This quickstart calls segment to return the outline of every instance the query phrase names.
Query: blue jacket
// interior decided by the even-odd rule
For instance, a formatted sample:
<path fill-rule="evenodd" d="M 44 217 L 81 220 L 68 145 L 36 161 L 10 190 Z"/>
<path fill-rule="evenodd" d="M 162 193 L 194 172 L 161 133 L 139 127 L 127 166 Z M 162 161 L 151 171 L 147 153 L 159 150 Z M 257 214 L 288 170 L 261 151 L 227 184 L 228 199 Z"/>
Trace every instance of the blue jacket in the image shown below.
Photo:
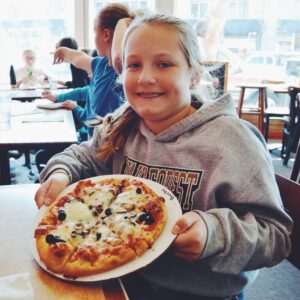
<path fill-rule="evenodd" d="M 114 69 L 109 66 L 109 61 L 107 57 L 101 57 L 97 56 L 92 61 L 92 67 L 93 77 L 89 86 L 72 90 L 72 91 L 61 94 L 56 97 L 58 103 L 66 100 L 85 101 L 86 103 L 84 109 L 77 105 L 73 112 L 75 117 L 83 126 L 85 120 L 89 117 L 91 117 L 96 114 L 100 116 L 104 116 L 108 113 L 112 112 L 122 104 L 124 97 L 123 89 L 120 84 L 116 83 L 117 75 Z M 92 134 L 93 128 L 89 128 L 89 134 Z"/>

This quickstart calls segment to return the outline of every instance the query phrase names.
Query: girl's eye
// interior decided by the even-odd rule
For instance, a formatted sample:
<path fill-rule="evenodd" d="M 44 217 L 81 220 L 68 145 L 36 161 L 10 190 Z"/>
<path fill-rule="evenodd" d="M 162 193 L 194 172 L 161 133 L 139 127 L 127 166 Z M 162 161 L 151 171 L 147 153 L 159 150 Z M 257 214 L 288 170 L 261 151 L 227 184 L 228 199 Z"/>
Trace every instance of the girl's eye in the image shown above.
<path fill-rule="evenodd" d="M 171 64 L 167 62 L 159 62 L 158 65 L 160 68 L 167 68 L 171 66 Z"/>
<path fill-rule="evenodd" d="M 127 68 L 130 69 L 136 69 L 140 67 L 140 64 L 138 63 L 131 63 L 127 65 Z"/>

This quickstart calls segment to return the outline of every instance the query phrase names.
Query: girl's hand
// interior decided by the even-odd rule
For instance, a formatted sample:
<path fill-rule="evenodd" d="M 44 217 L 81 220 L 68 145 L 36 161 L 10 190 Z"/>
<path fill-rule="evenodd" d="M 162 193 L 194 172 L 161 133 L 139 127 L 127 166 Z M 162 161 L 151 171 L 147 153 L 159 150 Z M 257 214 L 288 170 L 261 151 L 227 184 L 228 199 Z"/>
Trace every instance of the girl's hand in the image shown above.
<path fill-rule="evenodd" d="M 178 235 L 173 244 L 173 251 L 174 255 L 187 261 L 195 261 L 200 257 L 203 252 L 207 239 L 207 228 L 205 223 L 201 216 L 195 212 L 192 211 L 185 214 L 177 220 L 175 224 L 172 229 L 172 233 Z"/>
<path fill-rule="evenodd" d="M 54 53 L 54 59 L 53 64 L 59 64 L 65 61 L 67 61 L 66 53 L 67 51 L 65 47 L 60 47 L 59 49 L 58 47 Z"/>
<path fill-rule="evenodd" d="M 76 101 L 66 100 L 68 101 L 64 101 L 62 104 L 62 107 L 68 109 L 68 110 L 72 110 L 78 105 Z"/>
<path fill-rule="evenodd" d="M 43 91 L 42 94 L 42 98 L 47 99 L 53 102 L 56 102 L 56 98 L 51 92 L 47 91 Z"/>
<path fill-rule="evenodd" d="M 70 183 L 69 177 L 68 177 L 67 173 L 55 173 L 55 170 L 50 176 L 41 186 L 37 191 L 35 195 L 35 200 L 38 207 L 39 208 L 43 205 L 49 205 L 55 200 L 59 193 L 65 189 Z"/>

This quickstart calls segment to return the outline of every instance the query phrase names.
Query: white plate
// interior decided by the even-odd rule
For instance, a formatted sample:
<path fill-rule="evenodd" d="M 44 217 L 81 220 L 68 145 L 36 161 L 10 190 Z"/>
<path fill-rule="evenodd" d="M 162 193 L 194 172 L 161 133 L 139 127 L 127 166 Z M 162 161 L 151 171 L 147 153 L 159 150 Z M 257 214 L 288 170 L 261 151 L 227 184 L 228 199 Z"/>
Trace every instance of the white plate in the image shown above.
<path fill-rule="evenodd" d="M 52 103 L 43 103 L 37 104 L 37 106 L 35 107 L 42 109 L 48 109 L 52 110 L 59 109 L 63 107 L 63 103 L 61 102 L 56 103 L 50 102 Z"/>
<path fill-rule="evenodd" d="M 167 220 L 163 231 L 154 244 L 151 249 L 147 250 L 143 255 L 121 266 L 109 271 L 98 274 L 78 277 L 75 279 L 64 278 L 63 275 L 54 273 L 48 270 L 44 263 L 40 260 L 34 236 L 34 232 L 38 224 L 41 220 L 47 208 L 44 206 L 40 209 L 34 220 L 32 228 L 31 239 L 31 247 L 33 255 L 38 264 L 45 270 L 55 276 L 65 280 L 74 281 L 97 281 L 106 280 L 119 277 L 137 270 L 149 264 L 163 253 L 170 245 L 176 236 L 171 231 L 173 226 L 182 213 L 180 205 L 176 197 L 165 187 L 155 182 L 146 179 L 125 175 L 109 175 L 105 176 L 97 176 L 89 179 L 97 181 L 110 178 L 130 178 L 139 180 L 143 182 L 156 192 L 160 196 L 164 197 L 167 210 Z M 72 191 L 74 187 L 77 183 L 74 183 L 66 188 L 58 197 L 59 197 Z"/>

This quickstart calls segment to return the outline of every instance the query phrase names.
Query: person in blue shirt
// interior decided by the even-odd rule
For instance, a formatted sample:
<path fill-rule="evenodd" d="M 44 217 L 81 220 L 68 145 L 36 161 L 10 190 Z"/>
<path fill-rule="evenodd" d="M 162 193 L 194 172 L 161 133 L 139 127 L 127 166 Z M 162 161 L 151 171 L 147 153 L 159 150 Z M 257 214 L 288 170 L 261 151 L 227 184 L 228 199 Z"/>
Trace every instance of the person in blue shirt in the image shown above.
<path fill-rule="evenodd" d="M 82 112 L 76 103 L 69 101 L 64 101 L 64 107 L 68 109 L 75 110 L 74 114 L 80 116 L 80 121 L 85 122 L 88 118 L 96 115 L 103 117 L 108 113 L 112 112 L 118 108 L 122 103 L 124 98 L 122 86 L 117 83 L 117 74 L 112 65 L 111 53 L 114 30 L 119 20 L 125 18 L 131 17 L 131 14 L 127 6 L 117 3 L 113 3 L 105 6 L 101 9 L 96 17 L 94 25 L 95 39 L 96 48 L 99 56 L 94 58 L 81 51 L 70 49 L 66 47 L 59 47 L 54 54 L 54 64 L 65 62 L 70 63 L 76 67 L 85 70 L 92 78 L 89 86 L 80 91 L 83 97 L 81 100 L 85 100 L 85 107 Z M 41 163 L 45 163 L 45 157 L 42 157 L 42 162 L 39 158 L 39 155 L 36 155 L 36 162 L 39 172 Z M 60 101 L 60 97 L 66 97 L 66 95 L 55 97 L 55 101 Z M 93 128 L 89 128 L 89 134 L 92 134 Z M 70 100 L 79 100 L 79 99 L 70 98 Z M 51 99 L 44 94 L 45 98 Z M 78 95 L 76 90 L 75 94 Z"/>

